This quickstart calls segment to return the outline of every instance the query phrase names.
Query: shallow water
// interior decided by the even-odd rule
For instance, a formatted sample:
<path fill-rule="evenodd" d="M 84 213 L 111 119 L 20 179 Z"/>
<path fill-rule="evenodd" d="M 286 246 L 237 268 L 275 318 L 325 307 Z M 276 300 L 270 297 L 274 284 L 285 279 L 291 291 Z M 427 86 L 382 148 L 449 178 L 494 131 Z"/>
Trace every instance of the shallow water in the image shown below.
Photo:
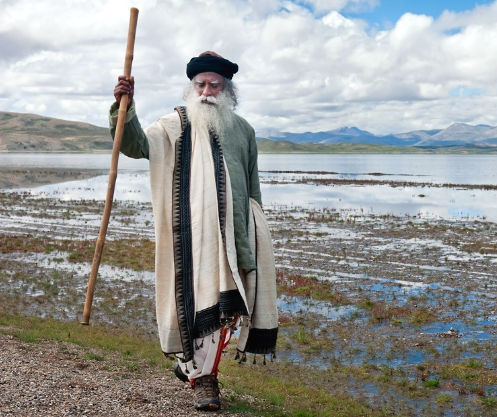
<path fill-rule="evenodd" d="M 300 297 L 296 297 L 281 295 L 278 300 L 278 306 L 279 310 L 294 314 L 298 313 L 299 314 L 313 313 L 324 317 L 328 321 L 333 321 L 342 319 L 349 316 L 359 309 L 353 305 L 335 306 L 323 301 L 316 301 Z"/>
<path fill-rule="evenodd" d="M 497 172 L 494 168 L 497 164 L 497 155 L 329 155 L 291 154 L 287 155 L 273 154 L 261 154 L 259 158 L 259 170 L 306 171 L 325 171 L 338 173 L 340 178 L 393 180 L 444 183 L 473 184 L 497 184 Z M 379 173 L 386 174 L 379 177 L 370 175 L 372 173 Z"/>
<path fill-rule="evenodd" d="M 367 215 L 417 216 L 423 218 L 497 220 L 495 205 L 497 190 L 488 190 L 418 186 L 392 187 L 388 185 L 320 185 L 288 183 L 272 183 L 279 180 L 291 181 L 304 177 L 317 177 L 311 174 L 286 174 L 268 173 L 263 171 L 285 170 L 317 172 L 322 171 L 338 173 L 318 176 L 323 177 L 416 182 L 439 184 L 443 183 L 462 184 L 497 184 L 497 155 L 273 155 L 263 154 L 258 157 L 262 184 L 263 202 L 266 207 L 285 207 L 326 208 L 336 211 L 345 217 Z M 109 169 L 111 154 L 0 154 L 0 168 L 32 168 Z M 115 199 L 145 202 L 152 201 L 148 175 L 148 160 L 136 160 L 121 156 L 119 160 L 119 173 L 116 184 Z M 87 199 L 104 200 L 106 195 L 108 175 L 101 175 L 90 179 L 43 186 L 31 190 L 33 195 L 70 200 Z"/>
<path fill-rule="evenodd" d="M 497 191 L 454 188 L 426 187 L 392 187 L 388 185 L 369 185 L 365 186 L 347 185 L 333 186 L 305 184 L 283 184 L 265 183 L 267 177 L 261 176 L 261 189 L 265 207 L 270 208 L 287 207 L 312 208 L 321 209 L 325 208 L 338 213 L 345 218 L 350 217 L 378 215 L 415 216 L 422 218 L 459 219 L 467 218 L 493 221 L 497 221 L 497 211 L 494 206 L 497 199 Z M 31 195 L 43 198 L 56 198 L 64 201 L 77 200 L 105 200 L 108 181 L 108 175 L 100 175 L 89 179 L 41 186 L 29 190 Z M 141 202 L 151 202 L 151 195 L 148 172 L 134 170 L 122 172 L 118 175 L 115 188 L 114 199 Z"/>
<path fill-rule="evenodd" d="M 260 171 L 325 171 L 338 173 L 341 178 L 369 179 L 376 178 L 387 180 L 412 181 L 444 183 L 475 184 L 497 184 L 497 173 L 495 169 L 497 162 L 497 155 L 337 155 L 291 154 L 259 154 L 258 166 Z M 58 154 L 0 153 L 0 167 L 27 168 L 33 167 L 52 168 L 95 169 L 110 169 L 111 154 Z M 144 159 L 136 160 L 121 155 L 119 159 L 119 170 L 148 170 L 148 161 Z M 383 173 L 381 177 L 371 176 L 370 173 Z"/>
<path fill-rule="evenodd" d="M 288 208 L 295 207 L 304 207 L 327 208 L 343 214 L 349 212 L 350 216 L 373 215 L 419 216 L 425 218 L 458 219 L 462 218 L 485 219 L 491 221 L 497 221 L 497 210 L 495 210 L 495 201 L 497 201 L 497 191 L 432 187 L 393 187 L 386 185 L 371 185 L 363 186 L 349 185 L 331 186 L 303 184 L 266 184 L 262 183 L 261 188 L 266 205 L 277 207 L 285 204 Z"/>

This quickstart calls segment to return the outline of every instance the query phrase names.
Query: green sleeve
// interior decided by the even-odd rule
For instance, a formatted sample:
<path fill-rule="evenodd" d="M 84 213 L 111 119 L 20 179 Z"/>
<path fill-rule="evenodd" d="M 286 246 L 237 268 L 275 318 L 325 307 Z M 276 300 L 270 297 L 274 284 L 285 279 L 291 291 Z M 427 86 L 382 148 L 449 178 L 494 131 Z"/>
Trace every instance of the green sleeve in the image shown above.
<path fill-rule="evenodd" d="M 141 126 L 136 113 L 134 99 L 126 115 L 120 151 L 125 155 L 131 158 L 138 159 L 144 158 L 148 159 L 149 155 L 149 146 L 147 138 Z M 116 128 L 119 104 L 116 102 L 111 105 L 109 116 L 109 124 L 111 136 L 114 140 Z"/>
<path fill-rule="evenodd" d="M 258 169 L 258 162 L 257 164 L 258 155 L 257 146 L 254 133 L 250 141 L 249 150 L 249 175 L 250 197 L 257 201 L 262 209 L 262 200 L 260 188 Z"/>

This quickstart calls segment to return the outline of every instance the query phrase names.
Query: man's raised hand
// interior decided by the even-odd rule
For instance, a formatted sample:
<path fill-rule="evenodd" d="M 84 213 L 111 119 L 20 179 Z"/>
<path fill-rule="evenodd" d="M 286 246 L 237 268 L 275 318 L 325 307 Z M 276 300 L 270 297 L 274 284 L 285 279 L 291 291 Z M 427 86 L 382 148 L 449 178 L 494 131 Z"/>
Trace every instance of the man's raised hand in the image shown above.
<path fill-rule="evenodd" d="M 127 77 L 121 74 L 118 78 L 118 82 L 114 89 L 114 96 L 117 103 L 120 103 L 121 98 L 124 93 L 129 95 L 128 99 L 128 103 L 127 110 L 129 110 L 134 94 L 134 76 Z"/>

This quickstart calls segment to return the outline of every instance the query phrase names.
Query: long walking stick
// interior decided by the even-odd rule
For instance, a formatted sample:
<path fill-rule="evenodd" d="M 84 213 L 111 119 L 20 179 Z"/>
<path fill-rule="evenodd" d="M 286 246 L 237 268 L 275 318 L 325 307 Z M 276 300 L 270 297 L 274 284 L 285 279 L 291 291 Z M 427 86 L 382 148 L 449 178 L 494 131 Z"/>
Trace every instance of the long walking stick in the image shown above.
<path fill-rule="evenodd" d="M 95 250 L 87 291 L 85 304 L 81 324 L 88 325 L 89 323 L 97 275 L 100 263 L 112 206 L 116 180 L 117 176 L 118 161 L 127 110 L 128 100 L 128 94 L 121 96 L 118 114 L 118 118 L 114 140 L 110 171 L 105 205 L 99 235 L 96 244 Z M 125 59 L 124 70 L 124 75 L 129 78 L 131 74 L 131 70 L 135 39 L 138 15 L 138 9 L 130 8 L 130 19 Z"/>

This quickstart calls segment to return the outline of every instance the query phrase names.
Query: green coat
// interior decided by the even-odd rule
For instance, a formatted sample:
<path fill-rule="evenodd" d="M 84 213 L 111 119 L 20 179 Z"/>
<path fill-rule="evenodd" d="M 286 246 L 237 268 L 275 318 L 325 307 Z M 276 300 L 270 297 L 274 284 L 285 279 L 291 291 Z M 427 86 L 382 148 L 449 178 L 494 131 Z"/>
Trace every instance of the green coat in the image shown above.
<path fill-rule="evenodd" d="M 224 137 L 220 138 L 224 156 L 229 173 L 232 191 L 235 235 L 235 242 L 237 253 L 238 267 L 248 271 L 256 268 L 255 258 L 249 246 L 248 232 L 249 198 L 254 198 L 262 208 L 262 204 L 257 163 L 257 148 L 254 130 L 245 119 L 237 115 L 233 126 Z M 141 127 L 135 109 L 135 102 L 133 101 L 127 114 L 124 129 L 121 147 L 121 152 L 127 156 L 136 159 L 149 158 L 149 145 L 146 133 Z M 118 104 L 114 103 L 110 109 L 110 131 L 114 138 L 117 121 Z"/>

